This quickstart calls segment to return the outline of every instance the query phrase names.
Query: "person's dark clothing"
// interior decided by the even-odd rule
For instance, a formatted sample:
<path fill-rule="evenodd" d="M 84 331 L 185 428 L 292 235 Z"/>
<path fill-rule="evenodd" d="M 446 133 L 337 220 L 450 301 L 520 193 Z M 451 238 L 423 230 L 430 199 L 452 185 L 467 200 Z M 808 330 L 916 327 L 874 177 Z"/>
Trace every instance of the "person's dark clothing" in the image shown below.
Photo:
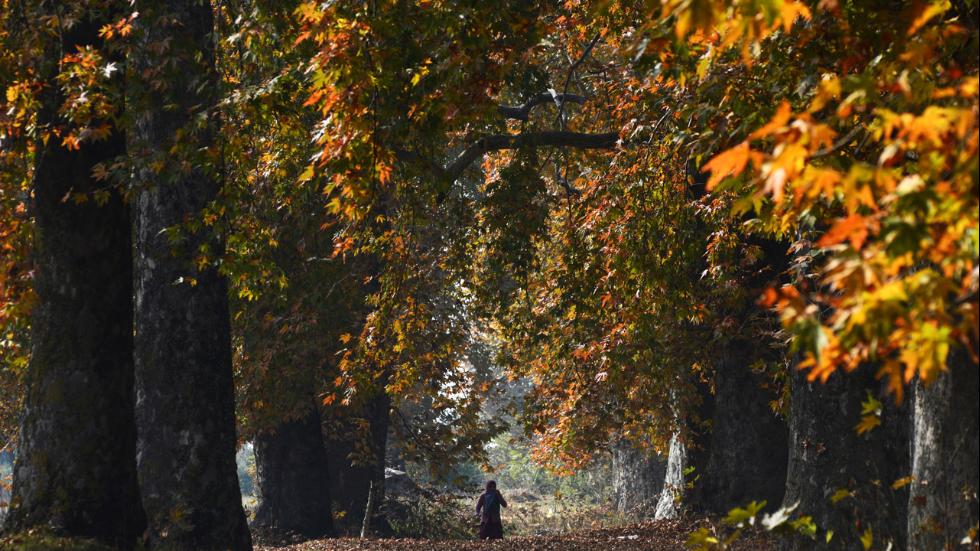
<path fill-rule="evenodd" d="M 494 489 L 488 491 L 481 495 L 477 503 L 476 510 L 481 520 L 479 534 L 479 539 L 502 539 L 503 533 L 500 511 L 500 506 L 507 507 L 507 504 L 500 492 Z"/>

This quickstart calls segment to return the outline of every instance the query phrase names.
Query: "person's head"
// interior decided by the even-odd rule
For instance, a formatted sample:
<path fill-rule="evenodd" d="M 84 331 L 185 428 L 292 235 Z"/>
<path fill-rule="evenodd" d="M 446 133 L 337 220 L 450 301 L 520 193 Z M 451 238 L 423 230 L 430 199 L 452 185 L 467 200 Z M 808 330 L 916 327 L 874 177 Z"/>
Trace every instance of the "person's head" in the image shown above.
<path fill-rule="evenodd" d="M 486 490 L 488 491 L 492 491 L 496 489 L 496 482 L 493 480 L 491 480 L 486 482 Z"/>

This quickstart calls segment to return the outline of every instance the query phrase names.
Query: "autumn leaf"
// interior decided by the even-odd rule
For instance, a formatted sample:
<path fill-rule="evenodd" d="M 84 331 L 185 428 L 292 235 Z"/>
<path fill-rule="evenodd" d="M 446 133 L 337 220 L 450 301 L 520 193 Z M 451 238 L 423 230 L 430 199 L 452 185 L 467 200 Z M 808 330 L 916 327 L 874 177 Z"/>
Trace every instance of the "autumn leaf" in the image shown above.
<path fill-rule="evenodd" d="M 862 216 L 857 214 L 853 214 L 845 218 L 840 219 L 818 240 L 817 246 L 824 248 L 835 245 L 846 239 L 850 241 L 855 250 L 860 250 L 860 249 L 868 235 L 868 220 Z"/>
<path fill-rule="evenodd" d="M 751 159 L 754 161 L 762 156 L 752 152 L 746 140 L 738 145 L 723 152 L 718 154 L 702 167 L 702 172 L 712 172 L 707 185 L 707 190 L 712 190 L 723 180 L 728 177 L 737 176 L 741 174 Z"/>
<path fill-rule="evenodd" d="M 789 121 L 792 115 L 792 109 L 789 101 L 783 100 L 777 109 L 776 113 L 770 121 L 765 125 L 761 127 L 748 136 L 750 140 L 764 138 L 783 128 Z"/>

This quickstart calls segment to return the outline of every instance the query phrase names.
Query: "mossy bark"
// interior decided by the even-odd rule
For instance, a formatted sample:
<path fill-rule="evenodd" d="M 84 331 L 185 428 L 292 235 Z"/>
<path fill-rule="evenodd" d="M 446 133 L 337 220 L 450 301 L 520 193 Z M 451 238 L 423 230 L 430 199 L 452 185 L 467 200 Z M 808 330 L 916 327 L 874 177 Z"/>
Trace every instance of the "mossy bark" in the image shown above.
<path fill-rule="evenodd" d="M 101 206 L 88 195 L 85 203 L 65 199 L 69 193 L 86 194 L 108 185 L 90 176 L 96 163 L 110 164 L 126 150 L 123 136 L 116 130 L 107 140 L 81 142 L 79 150 L 67 150 L 56 136 L 37 144 L 33 185 L 35 291 L 39 300 L 33 314 L 31 359 L 27 375 L 25 403 L 13 476 L 13 500 L 6 527 L 13 531 L 43 525 L 60 535 L 92 538 L 122 548 L 131 548 L 145 526 L 136 477 L 133 399 L 132 266 L 129 208 L 115 190 Z M 54 82 L 60 58 L 82 45 L 101 46 L 97 30 L 112 17 L 105 14 L 106 20 L 80 20 L 47 45 L 41 70 L 47 84 L 41 92 L 38 125 L 47 129 L 61 124 L 56 113 L 64 100 Z"/>
<path fill-rule="evenodd" d="M 235 425 L 227 283 L 212 261 L 222 256 L 222 243 L 201 212 L 218 196 L 221 185 L 219 152 L 215 143 L 219 78 L 214 65 L 213 13 L 210 3 L 193 0 L 143 2 L 140 7 L 138 42 L 130 59 L 136 80 L 127 106 L 134 112 L 135 128 L 130 146 L 136 166 L 136 335 L 135 340 L 137 444 L 138 470 L 151 547 L 158 549 L 252 549 L 241 501 L 235 463 Z"/>
<path fill-rule="evenodd" d="M 286 420 L 273 429 L 257 435 L 254 442 L 259 503 L 255 516 L 254 524 L 261 529 L 281 536 L 296 535 L 310 539 L 333 535 L 329 473 L 326 452 L 321 432 L 321 420 L 319 411 L 312 406 L 301 418 Z"/>
<path fill-rule="evenodd" d="M 978 522 L 978 479 L 980 475 L 978 436 L 978 408 L 980 389 L 980 367 L 971 360 L 967 351 L 959 348 L 951 351 L 948 363 L 949 371 L 928 386 L 918 385 L 915 390 L 914 413 L 912 484 L 908 512 L 909 550 L 956 549 L 972 528 L 976 529 Z"/>

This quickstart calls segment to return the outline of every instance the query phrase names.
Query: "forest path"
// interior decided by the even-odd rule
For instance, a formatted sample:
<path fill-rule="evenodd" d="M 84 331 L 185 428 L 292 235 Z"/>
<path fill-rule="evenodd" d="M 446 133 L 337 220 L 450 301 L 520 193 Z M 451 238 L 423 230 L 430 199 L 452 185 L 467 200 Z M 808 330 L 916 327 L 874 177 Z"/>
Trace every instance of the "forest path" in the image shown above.
<path fill-rule="evenodd" d="M 685 549 L 684 543 L 690 533 L 705 521 L 652 521 L 615 528 L 598 529 L 547 536 L 516 536 L 493 542 L 484 542 L 475 540 L 368 539 L 344 538 L 316 540 L 282 547 L 255 546 L 256 551 L 419 551 L 427 550 L 440 551 L 483 551 L 490 549 L 525 551 L 661 551 Z M 732 548 L 738 550 L 766 551 L 773 548 L 761 535 L 746 535 Z"/>

